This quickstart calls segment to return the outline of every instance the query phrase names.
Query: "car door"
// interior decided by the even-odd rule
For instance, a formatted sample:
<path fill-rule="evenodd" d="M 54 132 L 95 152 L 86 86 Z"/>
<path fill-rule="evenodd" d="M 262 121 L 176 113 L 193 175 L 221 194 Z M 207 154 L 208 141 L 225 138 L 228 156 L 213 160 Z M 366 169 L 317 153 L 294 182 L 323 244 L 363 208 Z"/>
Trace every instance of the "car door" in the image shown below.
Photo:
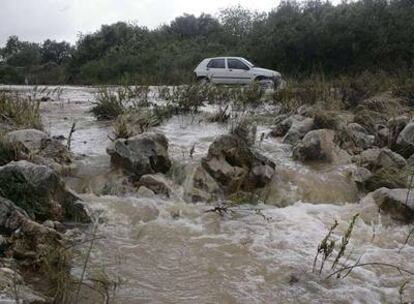
<path fill-rule="evenodd" d="M 216 59 L 212 59 L 207 65 L 207 73 L 208 77 L 212 83 L 225 83 L 226 78 L 226 68 L 225 59 L 223 58 L 218 58 Z"/>
<path fill-rule="evenodd" d="M 227 61 L 228 72 L 229 78 L 234 84 L 247 84 L 251 82 L 251 77 L 250 68 L 244 63 L 240 60 L 236 58 L 228 58 Z"/>

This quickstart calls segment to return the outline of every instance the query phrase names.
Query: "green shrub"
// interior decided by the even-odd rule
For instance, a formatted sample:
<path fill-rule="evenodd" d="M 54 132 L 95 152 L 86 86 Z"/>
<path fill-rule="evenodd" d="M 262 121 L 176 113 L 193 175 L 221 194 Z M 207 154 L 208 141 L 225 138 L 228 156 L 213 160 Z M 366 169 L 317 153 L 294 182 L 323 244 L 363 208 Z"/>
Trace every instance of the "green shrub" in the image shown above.
<path fill-rule="evenodd" d="M 120 115 L 126 110 L 126 101 L 127 97 L 126 93 L 122 90 L 118 90 L 117 92 L 111 90 L 107 88 L 101 88 L 98 92 L 96 98 L 97 101 L 94 104 L 94 105 L 90 111 L 98 120 L 109 120 L 116 119 Z"/>

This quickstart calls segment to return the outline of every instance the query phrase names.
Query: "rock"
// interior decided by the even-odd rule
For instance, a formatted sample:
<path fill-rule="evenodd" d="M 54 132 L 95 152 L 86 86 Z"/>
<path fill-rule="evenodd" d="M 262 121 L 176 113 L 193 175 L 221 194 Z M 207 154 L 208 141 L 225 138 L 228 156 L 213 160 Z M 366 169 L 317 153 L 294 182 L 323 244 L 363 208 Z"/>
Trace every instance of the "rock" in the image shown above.
<path fill-rule="evenodd" d="M 375 136 L 369 134 L 367 130 L 359 124 L 357 123 L 351 123 L 347 125 L 346 130 L 352 141 L 356 147 L 365 150 L 372 147 L 374 145 L 375 137 Z"/>
<path fill-rule="evenodd" d="M 352 172 L 352 177 L 355 182 L 360 185 L 366 184 L 364 183 L 371 178 L 372 174 L 368 169 L 361 167 L 356 167 Z"/>
<path fill-rule="evenodd" d="M 42 140 L 50 138 L 46 133 L 36 129 L 25 129 L 23 130 L 18 130 L 7 133 L 4 137 L 5 142 L 12 144 L 16 144 L 20 143 L 24 145 L 26 148 L 32 152 L 36 152 L 40 150 L 42 145 Z"/>
<path fill-rule="evenodd" d="M 285 135 L 283 139 L 283 143 L 294 145 L 305 136 L 308 132 L 312 130 L 314 125 L 314 119 L 310 118 L 305 118 L 304 120 L 300 121 L 293 122 L 292 125 L 286 135 Z"/>
<path fill-rule="evenodd" d="M 167 197 L 170 197 L 173 191 L 168 180 L 162 175 L 160 174 L 156 174 L 152 175 L 148 174 L 142 176 L 139 181 L 139 185 L 143 186 L 152 191 L 156 194 L 163 195 Z"/>
<path fill-rule="evenodd" d="M 40 150 L 38 156 L 48 159 L 52 159 L 54 161 L 59 164 L 68 164 L 72 162 L 72 155 L 68 149 L 66 145 L 62 144 L 59 140 L 51 138 L 41 139 L 41 143 Z"/>
<path fill-rule="evenodd" d="M 62 219 L 74 221 L 89 222 L 90 218 L 84 205 L 80 202 L 78 197 L 68 189 L 60 178 L 56 174 L 53 170 L 46 166 L 36 165 L 26 161 L 12 162 L 4 166 L 0 167 L 0 193 L 6 198 L 12 201 L 30 215 L 34 219 L 38 221 L 51 220 L 62 220 Z"/>
<path fill-rule="evenodd" d="M 168 141 L 164 134 L 148 132 L 126 139 L 119 139 L 115 141 L 113 147 L 108 148 L 107 151 L 111 158 L 112 163 L 121 167 L 125 170 L 131 173 L 134 177 L 138 178 L 146 174 L 165 173 L 171 168 L 171 162 L 168 155 Z"/>
<path fill-rule="evenodd" d="M 376 163 L 376 168 L 393 168 L 402 169 L 406 167 L 407 166 L 407 162 L 402 156 L 395 152 L 394 152 L 387 148 L 382 148 L 377 158 Z"/>
<path fill-rule="evenodd" d="M 297 108 L 297 109 L 296 113 L 302 116 L 306 116 L 308 117 L 312 115 L 314 110 L 312 105 L 304 104 Z"/>
<path fill-rule="evenodd" d="M 408 223 L 414 221 L 414 191 L 410 191 L 407 200 L 408 189 L 389 189 L 384 187 L 377 190 L 373 192 L 372 196 L 375 202 L 380 209 L 387 214 L 388 214 L 394 219 Z"/>
<path fill-rule="evenodd" d="M 377 148 L 371 148 L 373 149 L 368 149 L 357 155 L 352 158 L 353 162 L 357 164 L 358 166 L 366 168 L 370 170 L 374 169 L 376 165 L 378 157 L 381 151 L 381 149 Z"/>
<path fill-rule="evenodd" d="M 237 192 L 241 187 L 245 190 L 251 190 L 263 187 L 269 182 L 274 173 L 275 164 L 265 157 L 251 149 L 245 140 L 235 135 L 222 135 L 215 140 L 210 146 L 206 157 L 202 159 L 202 166 L 218 183 L 224 190 L 226 194 Z"/>
<path fill-rule="evenodd" d="M 275 125 L 272 129 L 269 135 L 275 137 L 285 136 L 291 127 L 293 123 L 300 122 L 298 121 L 302 121 L 307 118 L 306 117 L 299 115 L 294 115 L 290 116 L 286 114 L 283 114 L 278 116 L 275 120 Z"/>
<path fill-rule="evenodd" d="M 0 303 L 8 304 L 9 303 L 16 303 L 16 289 L 18 293 L 19 303 L 32 304 L 40 304 L 53 303 L 53 299 L 44 296 L 40 294 L 27 285 L 25 283 L 21 275 L 20 275 L 15 271 L 9 268 L 1 267 L 0 270 L 0 289 L 1 293 L 0 298 Z"/>
<path fill-rule="evenodd" d="M 142 187 L 139 187 L 137 194 L 142 197 L 145 197 L 150 198 L 155 196 L 156 194 L 151 190 L 144 186 L 140 186 Z"/>
<path fill-rule="evenodd" d="M 373 148 L 364 151 L 359 155 L 353 157 L 353 161 L 358 165 L 362 167 L 366 168 L 370 170 L 377 170 L 383 168 L 387 168 L 387 169 L 391 168 L 402 169 L 407 166 L 407 162 L 402 156 L 395 152 L 394 152 L 387 148 Z"/>
<path fill-rule="evenodd" d="M 184 182 L 184 199 L 189 202 L 194 203 L 203 201 L 204 202 L 208 202 L 217 199 L 222 196 L 222 192 L 217 182 L 207 172 L 202 166 L 190 167 L 185 181 Z"/>
<path fill-rule="evenodd" d="M 398 152 L 406 158 L 410 157 L 414 152 L 414 122 L 409 122 L 400 133 L 397 138 L 396 143 L 396 151 Z"/>
<path fill-rule="evenodd" d="M 320 129 L 318 130 L 314 130 L 307 133 L 300 143 L 294 148 L 293 153 L 293 158 L 297 160 L 306 161 L 324 161 L 333 162 L 337 160 L 340 152 L 344 152 L 339 149 L 334 142 L 335 132 L 331 130 L 325 129 Z"/>

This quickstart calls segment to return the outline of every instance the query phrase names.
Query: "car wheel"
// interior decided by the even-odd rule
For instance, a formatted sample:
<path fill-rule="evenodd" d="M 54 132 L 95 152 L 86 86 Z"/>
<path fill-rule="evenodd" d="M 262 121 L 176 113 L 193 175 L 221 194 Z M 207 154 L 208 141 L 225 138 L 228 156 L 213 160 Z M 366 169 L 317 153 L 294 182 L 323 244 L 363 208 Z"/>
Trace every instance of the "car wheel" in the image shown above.
<path fill-rule="evenodd" d="M 201 78 L 200 79 L 199 77 L 198 82 L 200 85 L 205 85 L 209 84 L 209 79 L 205 77 Z"/>

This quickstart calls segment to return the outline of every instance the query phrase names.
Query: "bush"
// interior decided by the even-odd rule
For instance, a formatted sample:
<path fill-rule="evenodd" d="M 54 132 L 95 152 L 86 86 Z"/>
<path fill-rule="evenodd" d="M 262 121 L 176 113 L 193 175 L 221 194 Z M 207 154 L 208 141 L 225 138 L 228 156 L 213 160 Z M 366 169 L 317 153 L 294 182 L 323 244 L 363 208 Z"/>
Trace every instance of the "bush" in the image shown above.
<path fill-rule="evenodd" d="M 337 130 L 339 126 L 340 122 L 340 120 L 338 116 L 335 112 L 330 111 L 326 111 L 319 109 L 315 109 L 317 110 L 313 111 L 312 116 L 314 120 L 314 128 L 317 129 L 328 129 Z"/>
<path fill-rule="evenodd" d="M 126 110 L 126 100 L 127 96 L 124 91 L 120 89 L 116 92 L 112 91 L 107 88 L 101 88 L 98 92 L 94 106 L 90 111 L 98 120 L 109 120 L 116 119 L 120 115 Z"/>

